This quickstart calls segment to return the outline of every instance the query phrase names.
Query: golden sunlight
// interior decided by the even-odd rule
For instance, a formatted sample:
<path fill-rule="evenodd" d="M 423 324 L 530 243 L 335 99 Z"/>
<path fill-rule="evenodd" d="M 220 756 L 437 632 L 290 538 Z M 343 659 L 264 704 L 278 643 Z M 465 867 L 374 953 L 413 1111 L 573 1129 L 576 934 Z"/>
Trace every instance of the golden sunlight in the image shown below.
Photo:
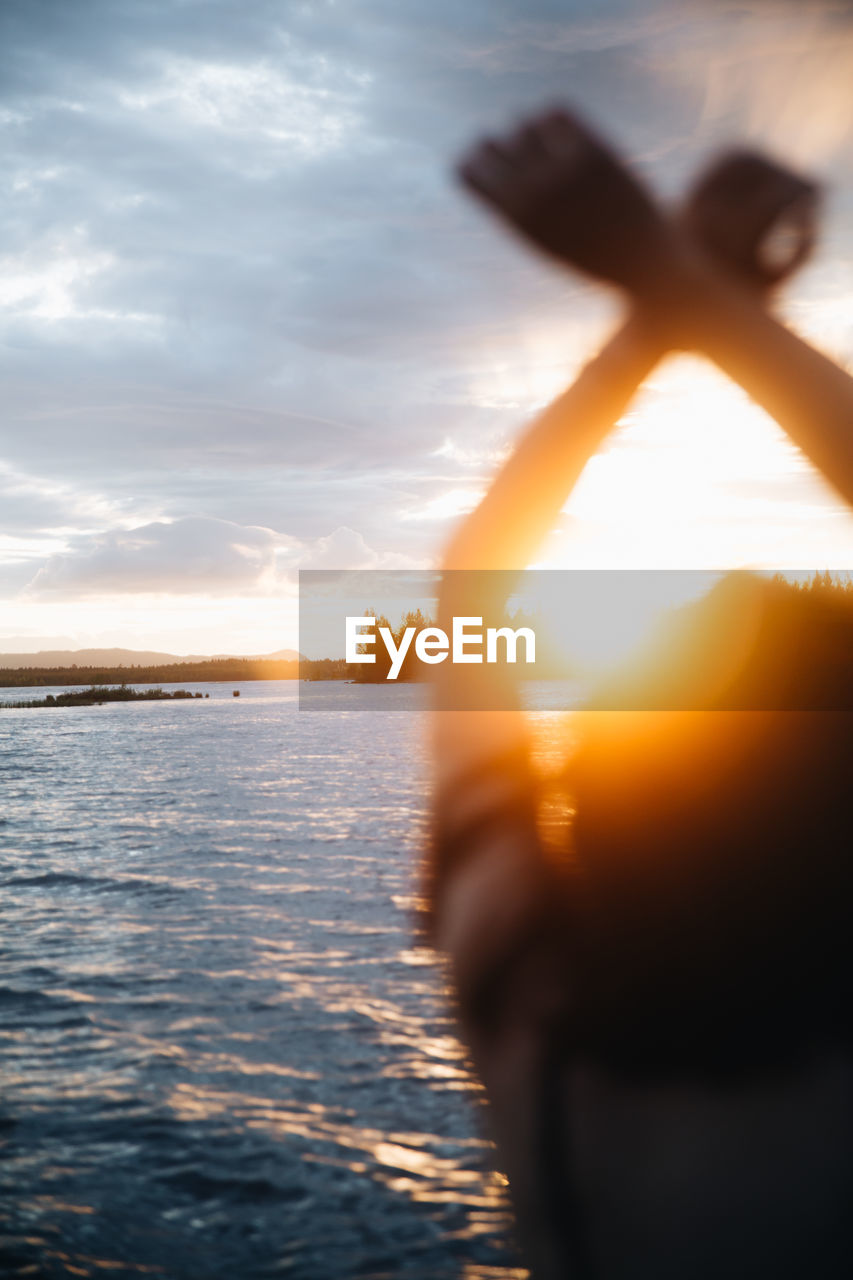
<path fill-rule="evenodd" d="M 650 635 L 665 612 L 704 594 L 726 569 L 739 568 L 814 571 L 828 567 L 844 571 L 853 561 L 853 515 L 763 411 L 703 362 L 684 357 L 666 366 L 650 383 L 617 434 L 587 466 L 536 568 L 589 570 L 574 576 L 563 599 L 538 599 L 535 604 L 567 657 L 598 673 L 623 663 Z M 682 570 L 691 572 L 640 572 L 636 570 Z"/>
<path fill-rule="evenodd" d="M 538 567 L 723 569 L 739 567 L 786 568 L 843 568 L 853 562 L 853 515 L 765 413 L 736 388 L 699 361 L 683 358 L 665 368 L 651 383 L 612 441 L 590 461 L 566 508 L 563 526 L 553 537 Z"/>

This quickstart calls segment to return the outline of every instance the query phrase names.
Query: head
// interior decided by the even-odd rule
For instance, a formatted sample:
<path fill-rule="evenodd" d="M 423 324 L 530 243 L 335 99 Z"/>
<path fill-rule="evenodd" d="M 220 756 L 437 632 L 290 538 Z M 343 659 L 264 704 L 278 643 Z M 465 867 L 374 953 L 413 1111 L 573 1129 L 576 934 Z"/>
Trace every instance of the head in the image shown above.
<path fill-rule="evenodd" d="M 786 1035 L 820 1024 L 837 1035 L 846 1027 L 851 965 L 848 937 L 853 919 L 853 820 L 849 786 L 853 748 L 853 594 L 836 589 L 810 590 L 738 574 L 682 614 L 631 678 L 617 677 L 595 700 L 600 710 L 586 712 L 580 747 L 570 767 L 570 786 L 574 804 L 573 851 L 586 897 L 585 957 L 591 1012 L 602 1034 L 637 1032 L 636 1019 L 653 1015 L 654 1038 L 704 1028 L 721 1048 L 727 1037 L 739 1045 L 753 1032 L 767 1047 L 773 1042 L 768 1020 Z"/>

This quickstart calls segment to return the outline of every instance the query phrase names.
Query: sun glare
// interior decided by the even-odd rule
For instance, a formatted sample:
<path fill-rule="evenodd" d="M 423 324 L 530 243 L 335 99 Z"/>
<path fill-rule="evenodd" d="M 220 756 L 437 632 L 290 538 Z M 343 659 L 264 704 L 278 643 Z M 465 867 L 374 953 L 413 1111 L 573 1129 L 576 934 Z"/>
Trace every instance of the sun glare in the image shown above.
<path fill-rule="evenodd" d="M 668 367 L 651 383 L 617 435 L 590 461 L 564 512 L 564 523 L 549 545 L 539 567 L 724 569 L 739 567 L 818 568 L 853 564 L 853 519 L 840 500 L 778 428 L 745 394 L 698 361 L 684 359 Z"/>
<path fill-rule="evenodd" d="M 588 669 L 600 671 L 622 662 L 648 637 L 665 612 L 705 593 L 724 570 L 736 568 L 795 570 L 844 569 L 853 562 L 853 519 L 841 502 L 762 410 L 703 363 L 685 358 L 666 367 L 650 384 L 616 436 L 589 463 L 537 568 L 586 570 L 560 580 L 559 598 L 536 602 L 567 655 Z"/>

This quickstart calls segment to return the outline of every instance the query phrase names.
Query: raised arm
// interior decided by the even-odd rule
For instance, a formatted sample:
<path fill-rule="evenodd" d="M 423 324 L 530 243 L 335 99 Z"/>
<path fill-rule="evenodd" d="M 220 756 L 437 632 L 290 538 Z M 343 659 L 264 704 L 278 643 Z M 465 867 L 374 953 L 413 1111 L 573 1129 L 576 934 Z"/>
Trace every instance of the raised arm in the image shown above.
<path fill-rule="evenodd" d="M 815 186 L 757 153 L 729 152 L 706 170 L 694 184 L 676 218 L 665 218 L 617 158 L 585 127 L 558 111 L 534 120 L 502 142 L 486 141 L 474 149 L 459 168 L 464 181 L 490 208 L 548 254 L 619 284 L 631 299 L 627 321 L 570 388 L 543 413 L 523 437 L 479 507 L 458 530 L 445 555 L 446 569 L 524 568 L 550 529 L 588 459 L 619 419 L 640 383 L 670 347 L 695 344 L 705 290 L 719 278 L 721 306 L 731 297 L 749 299 L 751 316 L 761 311 L 768 292 L 801 264 L 814 244 Z M 709 335 L 725 327 L 708 325 Z"/>
<path fill-rule="evenodd" d="M 486 973 L 494 972 L 499 956 L 512 951 L 536 914 L 542 895 L 527 724 L 509 689 L 503 692 L 504 711 L 438 711 L 433 723 L 435 841 L 430 891 L 437 944 L 453 956 L 463 1007 L 475 1000 L 473 992 Z M 438 621 L 449 633 L 453 617 L 498 611 L 507 593 L 507 574 L 478 574 L 475 603 L 470 570 L 523 570 L 552 525 L 587 462 L 622 415 L 627 405 L 664 350 L 659 336 L 639 314 L 630 318 L 565 393 L 546 409 L 524 436 L 477 509 L 464 522 L 446 551 Z M 433 670 L 439 706 L 464 706 L 472 679 L 494 680 L 487 667 L 472 668 L 445 663 Z"/>
<path fill-rule="evenodd" d="M 453 957 L 463 1012 L 480 1004 L 484 984 L 500 972 L 502 959 L 516 952 L 546 898 L 535 823 L 534 792 L 524 716 L 513 707 L 501 712 L 439 712 L 434 723 L 435 805 L 430 894 L 436 942 Z M 522 570 L 551 526 L 577 478 L 664 349 L 659 335 L 638 315 L 591 361 L 575 383 L 528 431 L 477 510 L 465 521 L 443 559 L 444 577 L 439 603 L 439 624 L 449 629 L 452 616 L 486 613 L 504 602 L 484 588 L 473 611 L 467 582 L 456 570 Z M 487 144 L 472 156 L 462 172 L 467 182 L 492 203 L 503 202 L 516 213 L 535 208 L 546 224 L 557 194 L 542 179 L 575 167 L 575 158 L 544 120 L 506 144 Z M 600 194 L 601 184 L 615 189 L 604 203 L 613 223 L 608 242 L 617 244 L 629 225 L 641 228 L 654 258 L 667 236 L 666 223 L 639 185 L 603 150 L 595 154 L 601 162 L 589 177 L 590 194 Z M 440 704 L 463 702 L 472 669 L 445 663 L 434 669 Z M 580 230 L 595 213 L 588 208 L 574 223 Z M 645 279 L 648 262 L 641 263 L 636 280 Z"/>
<path fill-rule="evenodd" d="M 672 321 L 682 343 L 709 357 L 773 417 L 849 503 L 853 504 L 853 381 L 849 374 L 785 327 L 761 305 L 760 294 L 746 287 L 750 273 L 716 272 L 715 255 L 729 251 L 738 233 L 728 212 L 700 182 L 680 230 L 690 232 L 680 245 L 669 276 Z M 767 238 L 755 264 L 772 272 L 774 252 L 796 265 L 811 248 L 817 188 L 801 183 L 799 192 L 792 186 L 787 220 L 776 225 L 782 235 Z M 746 191 L 749 181 L 742 156 L 729 160 L 729 195 L 734 196 L 740 184 Z M 757 217 L 761 218 L 762 200 L 752 203 Z M 698 246 L 712 249 L 712 253 L 696 252 Z"/>
<path fill-rule="evenodd" d="M 588 461 L 621 416 L 637 388 L 668 347 L 673 326 L 660 324 L 664 300 L 657 263 L 665 268 L 673 229 L 619 162 L 586 132 L 573 149 L 552 114 L 503 143 L 480 144 L 461 169 L 466 183 L 516 226 L 520 216 L 541 246 L 561 257 L 559 236 L 568 225 L 572 244 L 581 236 L 590 271 L 607 261 L 607 243 L 619 246 L 619 278 L 653 300 L 632 310 L 623 326 L 566 391 L 529 428 L 476 511 L 462 524 L 444 556 L 444 570 L 520 570 L 530 561 Z M 454 908 L 443 913 L 446 946 L 459 957 L 461 947 L 475 968 L 483 966 L 490 949 L 511 932 L 510 924 L 482 906 L 493 899 L 520 923 L 531 907 L 520 882 L 511 893 L 499 877 L 517 875 L 530 888 L 531 849 L 535 843 L 525 722 L 519 711 L 438 715 L 435 727 L 436 813 L 446 856 L 440 861 L 437 891 L 464 860 L 466 874 L 454 876 Z M 808 247 L 808 223 L 797 228 L 784 253 L 765 258 L 761 253 L 768 230 L 813 195 L 811 186 L 760 156 L 738 153 L 714 165 L 693 188 L 678 219 L 684 233 L 756 295 L 784 277 L 803 259 Z M 443 626 L 454 615 L 473 612 L 464 577 L 447 572 L 439 608 Z M 454 705 L 454 683 L 461 688 L 470 678 L 470 669 L 445 664 L 436 671 L 444 705 Z M 490 870 L 477 866 L 476 849 L 489 852 Z M 588 229 L 576 207 L 585 207 L 594 231 Z M 485 893 L 480 875 L 487 876 L 496 893 Z M 495 577 L 495 591 L 505 590 L 508 579 Z M 633 210 L 635 235 L 624 220 Z M 494 607 L 502 601 L 482 599 L 481 604 Z M 482 917 L 483 935 L 474 926 Z"/>
<path fill-rule="evenodd" d="M 538 184 L 530 182 L 524 195 L 501 196 L 513 149 L 490 143 L 463 172 L 470 185 L 518 232 L 557 260 L 621 288 L 658 327 L 665 344 L 704 353 L 772 415 L 849 503 L 853 504 L 853 377 L 789 330 L 766 309 L 760 292 L 749 286 L 749 274 L 718 270 L 721 261 L 744 232 L 736 217 L 738 185 L 747 182 L 748 167 L 742 156 L 728 159 L 728 183 L 719 184 L 729 201 L 727 209 L 700 186 L 687 218 L 666 228 L 638 195 L 613 155 L 580 120 L 559 110 L 546 117 L 548 145 L 541 150 Z M 815 186 L 777 169 L 781 183 L 790 182 L 788 244 L 770 237 L 754 256 L 756 278 L 772 281 L 779 273 L 773 254 L 781 252 L 781 271 L 786 272 L 808 252 L 817 193 Z M 761 238 L 770 226 L 769 207 L 756 200 L 750 218 Z"/>
<path fill-rule="evenodd" d="M 478 508 L 459 528 L 444 554 L 444 568 L 453 570 L 522 569 L 530 563 L 542 541 L 553 528 L 560 511 L 585 466 L 623 414 L 643 382 L 667 350 L 660 334 L 639 310 L 631 314 L 599 353 L 583 368 L 575 382 L 550 405 L 520 439 L 508 461 L 496 477 Z"/>

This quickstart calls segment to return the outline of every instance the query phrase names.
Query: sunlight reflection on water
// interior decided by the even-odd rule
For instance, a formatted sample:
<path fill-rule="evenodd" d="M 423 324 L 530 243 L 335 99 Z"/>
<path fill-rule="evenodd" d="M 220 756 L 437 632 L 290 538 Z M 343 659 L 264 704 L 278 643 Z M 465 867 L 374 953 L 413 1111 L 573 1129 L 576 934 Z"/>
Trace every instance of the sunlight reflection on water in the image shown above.
<path fill-rule="evenodd" d="M 293 684 L 243 685 L 237 701 L 228 686 L 202 686 L 210 700 L 1 712 L 0 769 L 5 797 L 0 827 L 0 863 L 6 911 L 0 992 L 3 1092 L 0 1114 L 0 1261 L 4 1275 L 98 1275 L 105 1269 L 188 1278 L 399 1276 L 501 1280 L 524 1277 L 510 1245 L 505 1184 L 481 1131 L 481 1093 L 455 1035 L 440 964 L 412 943 L 417 859 L 425 827 L 418 720 L 399 715 L 300 715 Z"/>

